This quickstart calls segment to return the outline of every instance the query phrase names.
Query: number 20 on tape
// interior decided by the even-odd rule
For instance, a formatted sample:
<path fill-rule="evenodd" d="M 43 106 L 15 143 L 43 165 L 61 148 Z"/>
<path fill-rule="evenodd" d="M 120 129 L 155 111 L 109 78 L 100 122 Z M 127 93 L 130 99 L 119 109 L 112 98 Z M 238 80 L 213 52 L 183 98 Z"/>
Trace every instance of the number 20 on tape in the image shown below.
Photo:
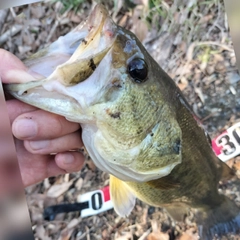
<path fill-rule="evenodd" d="M 240 154 L 240 122 L 236 124 L 229 128 L 220 135 L 214 139 L 212 141 L 212 147 L 215 153 L 218 157 L 220 159 L 223 161 L 226 161 Z"/>

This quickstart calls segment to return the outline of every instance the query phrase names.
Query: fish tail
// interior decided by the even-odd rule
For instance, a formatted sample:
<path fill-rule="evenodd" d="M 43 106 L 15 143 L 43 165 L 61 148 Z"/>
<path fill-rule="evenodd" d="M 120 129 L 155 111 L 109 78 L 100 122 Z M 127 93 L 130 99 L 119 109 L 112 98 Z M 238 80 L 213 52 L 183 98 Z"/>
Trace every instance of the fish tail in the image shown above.
<path fill-rule="evenodd" d="M 198 215 L 197 216 L 198 227 L 200 239 L 207 240 L 211 240 L 216 238 L 217 237 L 227 236 L 229 234 L 235 234 L 240 232 L 240 210 L 236 204 L 231 200 L 225 196 L 222 195 L 218 197 L 222 198 L 221 199 L 220 204 L 217 205 L 211 208 L 206 209 L 203 211 L 199 211 Z"/>

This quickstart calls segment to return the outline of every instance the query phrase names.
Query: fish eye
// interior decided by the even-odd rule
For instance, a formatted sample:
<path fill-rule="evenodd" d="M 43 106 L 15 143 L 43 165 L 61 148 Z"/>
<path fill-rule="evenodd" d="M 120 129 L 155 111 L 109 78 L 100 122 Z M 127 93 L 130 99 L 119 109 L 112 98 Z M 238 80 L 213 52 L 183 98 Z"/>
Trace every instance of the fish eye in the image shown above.
<path fill-rule="evenodd" d="M 141 83 L 146 81 L 148 74 L 148 68 L 146 63 L 143 59 L 139 58 L 136 58 L 129 62 L 128 67 L 128 72 L 129 74 L 136 83 Z"/>

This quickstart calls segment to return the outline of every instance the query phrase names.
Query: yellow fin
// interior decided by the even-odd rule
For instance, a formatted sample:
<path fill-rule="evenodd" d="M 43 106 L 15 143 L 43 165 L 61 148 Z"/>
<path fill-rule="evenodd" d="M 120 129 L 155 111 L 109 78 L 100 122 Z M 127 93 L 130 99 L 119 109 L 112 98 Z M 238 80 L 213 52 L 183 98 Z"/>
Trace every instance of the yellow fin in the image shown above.
<path fill-rule="evenodd" d="M 135 196 L 131 191 L 131 190 L 126 183 L 119 179 L 111 175 L 110 176 L 110 194 L 113 205 L 115 210 L 118 215 L 123 217 L 128 216 L 131 212 L 135 205 L 135 201 L 136 197 Z"/>

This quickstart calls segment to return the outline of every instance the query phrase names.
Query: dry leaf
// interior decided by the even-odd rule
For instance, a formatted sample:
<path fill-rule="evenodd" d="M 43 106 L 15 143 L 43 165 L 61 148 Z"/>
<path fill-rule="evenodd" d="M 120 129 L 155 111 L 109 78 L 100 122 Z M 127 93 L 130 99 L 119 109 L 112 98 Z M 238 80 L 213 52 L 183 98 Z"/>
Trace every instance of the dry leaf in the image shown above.
<path fill-rule="evenodd" d="M 75 229 L 69 229 L 67 228 L 63 230 L 62 229 L 60 237 L 59 236 L 58 240 L 69 240 L 70 239 L 72 234 L 74 230 Z"/>
<path fill-rule="evenodd" d="M 88 164 L 89 169 L 93 171 L 93 172 L 96 171 L 96 166 L 92 160 L 91 159 L 87 159 L 86 162 L 87 166 Z"/>
<path fill-rule="evenodd" d="M 182 77 L 180 82 L 177 84 L 181 91 L 182 91 L 188 86 L 188 82 L 186 78 L 184 77 Z"/>
<path fill-rule="evenodd" d="M 152 227 L 152 233 L 149 234 L 147 238 L 147 240 L 169 240 L 169 235 L 166 233 L 164 233 L 159 230 L 160 228 L 160 224 L 157 220 L 153 220 L 151 223 Z"/>
<path fill-rule="evenodd" d="M 70 229 L 76 227 L 79 223 L 79 219 L 75 218 L 73 219 L 68 223 L 67 228 Z"/>
<path fill-rule="evenodd" d="M 180 236 L 179 240 L 199 240 L 199 238 L 198 233 L 195 231 L 196 230 L 191 228 L 189 229 L 184 233 Z"/>
<path fill-rule="evenodd" d="M 132 234 L 130 233 L 126 233 L 124 234 L 126 235 L 115 238 L 115 240 L 131 240 L 132 238 Z"/>
<path fill-rule="evenodd" d="M 46 236 L 46 232 L 43 226 L 44 225 L 37 225 L 35 230 L 36 232 L 35 237 L 37 237 L 41 240 L 50 240 L 52 239 L 48 237 L 50 236 Z"/>
<path fill-rule="evenodd" d="M 35 6 L 37 7 L 32 7 L 31 10 L 31 12 L 34 18 L 39 19 L 43 17 L 45 13 L 44 8 L 40 6 Z"/>
<path fill-rule="evenodd" d="M 73 182 L 73 180 L 69 181 L 71 182 L 65 182 L 61 184 L 58 184 L 54 185 L 51 187 L 50 188 L 47 192 L 47 195 L 48 197 L 57 198 L 67 191 L 72 184 Z"/>
<path fill-rule="evenodd" d="M 75 184 L 76 189 L 79 191 L 80 191 L 83 185 L 83 178 L 79 178 Z"/>
<path fill-rule="evenodd" d="M 148 32 L 148 27 L 146 22 L 145 19 L 142 19 L 142 16 L 145 9 L 143 6 L 137 6 L 139 7 L 135 7 L 134 9 L 132 18 L 133 24 L 131 31 L 135 33 L 135 34 L 142 43 L 144 39 L 145 39 Z"/>
<path fill-rule="evenodd" d="M 81 22 L 81 20 L 80 16 L 76 15 L 77 14 L 72 13 L 70 17 L 70 19 L 72 22 L 79 23 Z"/>
<path fill-rule="evenodd" d="M 233 167 L 237 170 L 239 171 L 240 169 L 240 160 L 236 160 L 236 161 Z"/>
<path fill-rule="evenodd" d="M 163 233 L 159 231 L 160 232 L 153 232 L 148 235 L 147 240 L 169 240 L 169 235 L 165 233 Z"/>

